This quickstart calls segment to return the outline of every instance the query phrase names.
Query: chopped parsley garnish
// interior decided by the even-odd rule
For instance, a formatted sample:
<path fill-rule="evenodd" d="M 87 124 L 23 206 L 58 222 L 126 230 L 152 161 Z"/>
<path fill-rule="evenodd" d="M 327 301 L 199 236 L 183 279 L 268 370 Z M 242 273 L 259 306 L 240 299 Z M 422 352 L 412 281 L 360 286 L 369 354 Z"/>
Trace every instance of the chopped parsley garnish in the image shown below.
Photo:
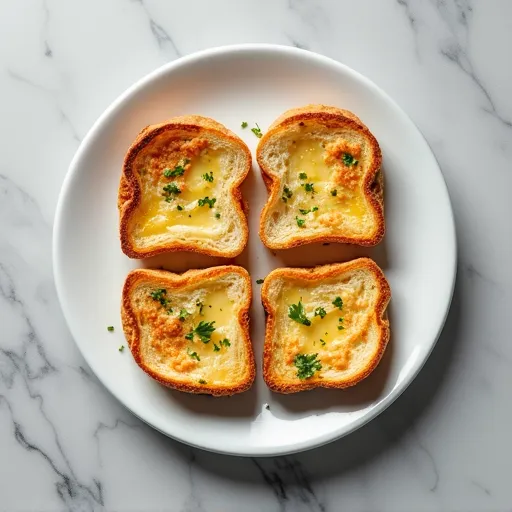
<path fill-rule="evenodd" d="M 241 123 L 241 127 L 245 129 L 248 125 L 248 123 L 244 121 L 244 122 Z"/>
<path fill-rule="evenodd" d="M 302 324 L 306 326 L 311 326 L 311 321 L 307 317 L 303 306 L 301 301 L 299 301 L 298 304 L 293 304 L 289 306 L 288 317 L 297 322 Z"/>
<path fill-rule="evenodd" d="M 219 219 L 220 219 L 221 215 L 218 211 L 215 215 L 216 218 Z"/>
<path fill-rule="evenodd" d="M 358 161 L 353 156 L 348 153 L 343 153 L 342 158 L 343 163 L 348 167 L 357 165 Z"/>
<path fill-rule="evenodd" d="M 302 188 L 303 186 L 305 190 L 307 192 L 315 193 L 314 186 L 314 184 L 312 183 L 304 183 L 306 184 L 301 184 Z"/>
<path fill-rule="evenodd" d="M 342 297 L 338 297 L 340 296 L 336 297 L 332 304 L 341 310 L 343 306 L 343 302 L 341 298 Z"/>
<path fill-rule="evenodd" d="M 162 306 L 167 307 L 169 302 L 167 298 L 166 299 L 167 290 L 165 289 L 158 289 L 150 293 L 151 298 L 155 301 L 159 302 Z"/>
<path fill-rule="evenodd" d="M 213 351 L 215 352 L 220 351 L 220 347 L 216 344 L 214 342 L 213 347 Z"/>
<path fill-rule="evenodd" d="M 180 205 L 178 205 L 177 208 L 178 211 L 182 211 L 183 209 L 184 208 Z"/>
<path fill-rule="evenodd" d="M 214 198 L 210 199 L 207 195 L 206 197 L 198 200 L 198 205 L 201 207 L 207 204 L 211 210 L 213 207 L 216 201 L 216 198 Z"/>
<path fill-rule="evenodd" d="M 119 352 L 123 352 L 125 347 L 123 346 L 125 345 L 121 345 L 118 349 Z"/>
<path fill-rule="evenodd" d="M 299 209 L 299 210 L 302 215 L 306 215 L 313 212 L 318 211 L 318 207 L 316 206 L 308 210 L 304 209 Z"/>
<path fill-rule="evenodd" d="M 189 347 L 187 350 L 188 355 L 193 359 L 197 359 L 195 360 L 200 361 L 200 356 L 195 351 L 191 352 Z"/>
<path fill-rule="evenodd" d="M 264 279 L 257 279 L 256 282 L 258 284 L 262 284 L 264 281 Z"/>
<path fill-rule="evenodd" d="M 304 380 L 312 377 L 316 371 L 322 370 L 321 362 L 317 358 L 318 354 L 314 354 L 299 354 L 294 358 L 294 363 L 297 368 L 297 377 L 302 380 Z"/>
<path fill-rule="evenodd" d="M 331 195 L 335 197 L 336 195 L 337 197 L 337 189 L 332 189 L 330 193 L 331 193 Z"/>
<path fill-rule="evenodd" d="M 300 174 L 299 172 L 299 179 L 304 180 L 308 179 L 307 178 L 307 174 L 305 172 L 301 172 Z"/>
<path fill-rule="evenodd" d="M 225 338 L 219 342 L 221 346 L 228 347 L 232 346 L 229 340 L 230 339 Z"/>
<path fill-rule="evenodd" d="M 186 317 L 190 315 L 190 314 L 187 310 L 183 309 L 181 309 L 178 317 L 181 322 L 185 321 Z"/>
<path fill-rule="evenodd" d="M 255 128 L 251 128 L 251 131 L 259 138 L 260 138 L 262 137 L 262 133 L 260 128 L 256 122 L 256 126 Z"/>
<path fill-rule="evenodd" d="M 108 326 L 107 329 L 109 332 L 113 332 L 114 330 L 114 326 Z"/>
<path fill-rule="evenodd" d="M 305 221 L 304 219 L 300 219 L 297 215 L 296 217 L 296 221 L 298 226 L 302 228 L 303 227 L 305 226 Z"/>
<path fill-rule="evenodd" d="M 167 202 L 169 202 L 174 199 L 174 196 L 180 194 L 181 192 L 180 188 L 174 183 L 171 183 L 163 187 L 163 194 L 162 194 Z"/>
<path fill-rule="evenodd" d="M 215 329 L 213 325 L 216 321 L 208 322 L 200 321 L 198 325 L 184 337 L 188 338 L 186 339 L 193 340 L 194 333 L 197 337 L 198 336 L 203 343 L 207 343 L 210 341 L 211 335 Z"/>
<path fill-rule="evenodd" d="M 286 203 L 288 199 L 290 199 L 293 195 L 293 193 L 286 185 L 283 190 L 282 201 Z"/>
<path fill-rule="evenodd" d="M 320 316 L 321 319 L 323 319 L 326 315 L 327 314 L 324 308 L 322 307 L 317 307 L 314 312 L 314 316 Z"/>
<path fill-rule="evenodd" d="M 183 162 L 175 166 L 176 167 L 172 170 L 168 168 L 163 171 L 164 176 L 168 178 L 173 177 L 177 177 L 182 176 L 185 172 L 185 168 L 184 166 L 191 162 L 187 159 L 186 158 Z"/>
<path fill-rule="evenodd" d="M 323 346 L 327 345 L 326 344 L 325 340 L 321 339 L 320 338 L 321 345 Z"/>
<path fill-rule="evenodd" d="M 198 382 L 201 384 L 207 384 L 207 381 L 203 379 L 200 379 Z"/>
<path fill-rule="evenodd" d="M 199 314 L 202 315 L 203 315 L 203 311 L 204 305 L 201 301 L 197 301 L 196 304 L 197 307 L 199 307 Z"/>
<path fill-rule="evenodd" d="M 338 323 L 339 321 L 340 325 L 338 325 L 338 330 L 343 330 L 344 328 L 343 324 L 342 326 L 343 320 L 343 318 L 339 318 Z"/>
<path fill-rule="evenodd" d="M 203 174 L 202 177 L 205 181 L 212 183 L 214 179 L 213 176 L 213 172 L 210 171 L 209 175 L 208 173 Z"/>

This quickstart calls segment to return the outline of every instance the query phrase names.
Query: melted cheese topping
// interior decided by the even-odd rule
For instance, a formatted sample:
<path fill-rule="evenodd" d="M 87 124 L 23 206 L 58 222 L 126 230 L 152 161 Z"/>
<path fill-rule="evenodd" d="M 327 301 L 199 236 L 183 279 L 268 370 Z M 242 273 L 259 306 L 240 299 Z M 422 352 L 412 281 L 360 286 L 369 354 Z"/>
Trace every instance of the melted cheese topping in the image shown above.
<path fill-rule="evenodd" d="M 356 286 L 334 285 L 321 288 L 293 283 L 284 288 L 279 298 L 279 304 L 277 310 L 277 320 L 280 330 L 288 334 L 279 341 L 283 347 L 283 364 L 292 370 L 292 374 L 297 375 L 294 360 L 298 354 L 318 354 L 317 359 L 322 363 L 322 369 L 314 374 L 313 379 L 320 378 L 327 371 L 343 372 L 349 369 L 353 349 L 366 340 L 370 319 L 370 305 L 365 297 L 364 283 L 360 282 Z M 307 317 L 311 322 L 310 326 L 303 325 L 288 317 L 289 307 L 301 301 Z M 343 301 L 343 306 L 341 310 L 332 304 L 336 297 L 341 297 Z M 320 307 L 324 308 L 326 315 L 322 318 L 314 315 L 315 309 Z"/>
<path fill-rule="evenodd" d="M 238 317 L 239 306 L 229 295 L 228 286 L 219 286 L 208 290 L 191 290 L 182 295 L 165 295 L 170 298 L 168 306 L 174 310 L 168 314 L 165 307 L 145 293 L 140 315 L 141 324 L 149 331 L 149 344 L 142 351 L 147 364 L 152 367 L 157 366 L 160 372 L 168 374 L 170 370 L 173 375 L 180 374 L 185 382 L 192 379 L 196 384 L 200 380 L 204 380 L 209 384 L 221 384 L 236 378 L 233 366 L 244 347 Z M 214 330 L 209 341 L 204 343 L 195 333 L 191 341 L 185 337 L 202 321 L 207 323 L 214 321 Z M 188 313 L 183 321 L 178 318 L 183 308 Z M 230 346 L 219 343 L 226 338 L 229 340 Z"/>
<path fill-rule="evenodd" d="M 355 156 L 360 154 L 360 147 L 343 143 L 332 144 L 325 147 L 320 140 L 312 138 L 298 140 L 291 144 L 288 171 L 285 185 L 292 191 L 293 196 L 287 200 L 286 205 L 296 211 L 297 216 L 304 219 L 308 227 L 317 225 L 330 226 L 339 226 L 347 216 L 352 219 L 361 220 L 368 212 L 367 203 L 361 188 L 362 184 L 363 171 L 361 163 L 348 167 L 343 164 L 341 157 L 343 151 Z M 314 193 L 307 192 L 304 187 L 305 183 L 313 183 Z M 302 214 L 298 209 L 309 210 L 318 206 L 318 211 Z M 298 178 L 300 173 L 306 173 L 307 179 Z M 336 196 L 332 195 L 331 190 L 336 190 Z"/>
<path fill-rule="evenodd" d="M 222 200 L 223 170 L 222 152 L 208 148 L 205 140 L 201 145 L 191 146 L 189 142 L 178 145 L 173 152 L 164 152 L 162 147 L 152 153 L 141 155 L 135 166 L 140 177 L 142 195 L 141 202 L 134 217 L 134 233 L 136 237 L 147 237 L 166 234 L 170 232 L 193 236 L 199 238 L 212 238 L 221 234 L 221 225 L 216 215 L 219 210 L 219 204 Z M 183 165 L 186 160 L 190 160 L 185 166 L 185 173 L 181 176 L 166 178 L 163 173 L 166 168 L 172 170 L 178 165 Z M 164 187 L 174 183 L 180 190 L 180 194 L 171 194 L 171 199 L 166 202 Z M 208 203 L 200 207 L 198 201 L 206 197 L 217 200 L 211 209 Z M 202 175 L 213 175 L 213 182 L 206 181 Z"/>

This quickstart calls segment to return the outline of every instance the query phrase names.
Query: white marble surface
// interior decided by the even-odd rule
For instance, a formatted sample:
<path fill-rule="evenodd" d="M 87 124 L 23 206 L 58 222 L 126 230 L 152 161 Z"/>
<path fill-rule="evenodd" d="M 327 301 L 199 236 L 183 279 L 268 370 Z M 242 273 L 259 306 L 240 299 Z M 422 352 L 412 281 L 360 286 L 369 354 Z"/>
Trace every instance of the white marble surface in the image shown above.
<path fill-rule="evenodd" d="M 511 230 L 512 148 L 512 2 L 488 0 L 324 0 L 232 0 L 172 2 L 153 0 L 23 0 L 0 3 L 0 134 L 2 157 L 0 165 L 0 511 L 76 510 L 269 511 L 512 511 L 512 350 L 510 322 L 512 307 Z M 56 298 L 51 269 L 52 220 L 60 186 L 74 152 L 92 123 L 118 94 L 143 75 L 170 60 L 206 47 L 245 42 L 268 42 L 299 46 L 334 57 L 371 78 L 399 102 L 425 134 L 441 165 L 453 201 L 459 241 L 459 271 L 451 313 L 435 351 L 415 382 L 388 411 L 358 432 L 328 446 L 295 456 L 253 460 L 215 455 L 181 445 L 147 428 L 113 399 L 90 372 L 69 335 Z"/>

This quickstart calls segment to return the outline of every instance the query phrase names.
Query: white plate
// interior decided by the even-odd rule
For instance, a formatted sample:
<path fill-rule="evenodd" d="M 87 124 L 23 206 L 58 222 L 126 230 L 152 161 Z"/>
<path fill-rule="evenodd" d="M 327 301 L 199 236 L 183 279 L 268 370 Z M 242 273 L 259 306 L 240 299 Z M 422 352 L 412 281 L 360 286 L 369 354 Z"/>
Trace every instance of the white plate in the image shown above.
<path fill-rule="evenodd" d="M 65 180 L 57 208 L 54 233 L 54 268 L 56 284 L 62 308 L 72 333 L 88 364 L 107 388 L 137 416 L 160 431 L 183 442 L 212 451 L 251 456 L 284 454 L 321 445 L 355 430 L 379 414 L 401 394 L 422 367 L 440 334 L 451 300 L 456 268 L 456 243 L 451 206 L 443 178 L 429 146 L 407 115 L 378 87 L 355 71 L 326 57 L 293 48 L 267 45 L 244 45 L 207 50 L 169 63 L 141 80 L 114 102 L 94 125 L 77 152 Z M 121 253 L 118 237 L 117 190 L 124 154 L 141 128 L 177 115 L 193 113 L 213 117 L 240 135 L 254 151 L 259 140 L 248 129 L 241 129 L 241 122 L 258 123 L 263 131 L 284 110 L 310 103 L 335 105 L 355 112 L 376 136 L 382 148 L 385 177 L 385 207 L 387 231 L 384 241 L 375 249 L 340 246 L 306 246 L 274 255 L 263 247 L 257 233 L 258 217 L 267 195 L 256 163 L 242 190 L 250 205 L 250 239 L 248 247 L 235 262 L 247 268 L 253 277 L 254 297 L 251 313 L 251 335 L 258 367 L 257 381 L 249 392 L 229 398 L 187 395 L 160 386 L 138 368 L 127 349 L 122 354 L 117 349 L 124 341 L 119 312 L 122 283 L 129 270 L 139 266 L 158 266 L 177 271 L 220 264 L 223 260 L 185 253 L 154 258 L 146 262 L 130 260 Z M 346 391 L 320 390 L 286 396 L 269 393 L 261 377 L 261 360 L 264 331 L 264 315 L 259 296 L 260 286 L 254 282 L 279 266 L 300 266 L 342 261 L 361 255 L 369 255 L 381 265 L 393 289 L 389 312 L 392 337 L 384 357 L 374 374 L 354 388 Z M 108 325 L 115 325 L 115 333 L 106 332 Z"/>

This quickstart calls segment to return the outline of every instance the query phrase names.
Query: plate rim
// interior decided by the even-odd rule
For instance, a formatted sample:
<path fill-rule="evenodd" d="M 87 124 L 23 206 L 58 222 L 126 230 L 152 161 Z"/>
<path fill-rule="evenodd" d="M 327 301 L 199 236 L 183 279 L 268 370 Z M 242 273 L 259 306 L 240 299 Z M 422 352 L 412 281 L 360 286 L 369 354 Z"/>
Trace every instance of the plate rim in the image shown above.
<path fill-rule="evenodd" d="M 346 436 L 359 429 L 377 417 L 397 400 L 415 379 L 429 358 L 444 328 L 450 309 L 456 283 L 458 246 L 453 208 L 447 184 L 436 157 L 427 140 L 408 114 L 399 104 L 380 87 L 371 80 L 352 68 L 334 59 L 318 53 L 291 46 L 263 43 L 248 43 L 213 47 L 197 51 L 164 64 L 137 80 L 116 98 L 95 121 L 81 142 L 68 167 L 60 190 L 55 210 L 52 234 L 52 268 L 58 301 L 69 331 L 82 356 L 102 385 L 119 403 L 146 424 L 170 438 L 190 446 L 215 453 L 246 457 L 262 457 L 286 455 L 317 448 Z M 298 443 L 278 447 L 240 451 L 230 450 L 228 446 L 221 447 L 205 446 L 162 430 L 145 419 L 124 402 L 96 373 L 94 364 L 82 348 L 80 343 L 69 320 L 68 309 L 64 300 L 64 280 L 59 269 L 61 268 L 59 251 L 61 227 L 64 209 L 64 203 L 80 160 L 100 127 L 120 106 L 134 94 L 159 77 L 181 66 L 216 55 L 244 52 L 264 51 L 304 57 L 309 60 L 315 60 L 332 68 L 336 68 L 364 83 L 390 105 L 423 140 L 441 177 L 446 195 L 452 238 L 452 261 L 447 263 L 450 267 L 452 278 L 444 309 L 444 315 L 435 336 L 423 358 L 417 359 L 412 366 L 410 374 L 395 387 L 390 394 L 377 403 L 369 412 L 352 423 L 322 436 Z"/>

